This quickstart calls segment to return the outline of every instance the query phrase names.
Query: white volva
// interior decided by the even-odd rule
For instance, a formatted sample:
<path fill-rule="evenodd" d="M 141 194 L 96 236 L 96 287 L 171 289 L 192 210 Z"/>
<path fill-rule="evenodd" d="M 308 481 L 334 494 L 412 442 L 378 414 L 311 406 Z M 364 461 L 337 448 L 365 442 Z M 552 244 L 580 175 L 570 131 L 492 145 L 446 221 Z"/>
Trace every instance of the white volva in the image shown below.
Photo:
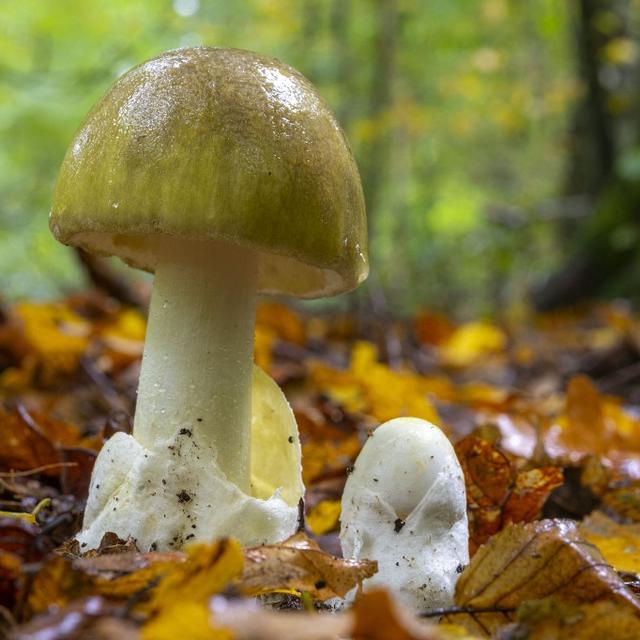
<path fill-rule="evenodd" d="M 465 485 L 462 471 L 452 446 L 440 429 L 427 421 L 415 418 L 398 418 L 381 425 L 366 442 L 347 481 L 342 500 L 341 530 L 340 537 L 343 553 L 346 558 L 378 560 L 378 573 L 364 582 L 364 587 L 381 586 L 391 590 L 401 602 L 417 611 L 424 611 L 451 606 L 458 575 L 469 561 Z"/>
<path fill-rule="evenodd" d="M 113 531 L 123 538 L 132 536 L 142 550 L 181 548 L 186 542 L 199 539 L 211 540 L 231 533 L 245 545 L 257 545 L 285 539 L 297 530 L 299 503 L 304 490 L 301 479 L 300 446 L 295 418 L 281 390 L 273 380 L 255 366 L 252 381 L 251 452 L 251 486 L 248 493 L 229 479 L 216 462 L 217 452 L 205 438 L 198 437 L 198 430 L 186 423 L 170 434 L 164 433 L 148 448 L 130 435 L 118 432 L 106 443 L 99 455 L 93 472 L 83 529 L 77 536 L 83 550 L 98 547 L 105 532 Z"/>

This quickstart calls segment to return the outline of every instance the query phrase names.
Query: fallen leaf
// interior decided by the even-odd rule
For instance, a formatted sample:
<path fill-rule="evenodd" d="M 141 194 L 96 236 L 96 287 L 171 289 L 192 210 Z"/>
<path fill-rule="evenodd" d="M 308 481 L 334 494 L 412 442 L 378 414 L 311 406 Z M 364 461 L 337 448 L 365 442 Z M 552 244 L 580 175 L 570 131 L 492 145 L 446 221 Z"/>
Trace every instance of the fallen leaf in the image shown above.
<path fill-rule="evenodd" d="M 224 539 L 211 543 L 195 543 L 186 548 L 186 561 L 178 564 L 174 563 L 153 591 L 150 599 L 145 609 L 157 611 L 172 605 L 178 600 L 186 602 L 206 603 L 211 596 L 218 593 L 228 584 L 242 574 L 244 560 L 242 550 L 238 542 L 232 539 Z"/>
<path fill-rule="evenodd" d="M 80 359 L 88 347 L 91 324 L 62 303 L 34 303 L 24 302 L 15 305 L 13 311 L 22 329 L 22 334 L 31 354 L 38 360 L 38 366 L 32 370 L 37 371 L 38 383 L 47 386 L 53 384 L 59 376 L 70 376 L 76 372 Z"/>
<path fill-rule="evenodd" d="M 517 615 L 517 624 L 500 635 L 503 640 L 519 640 L 523 638 L 530 640 L 590 640 L 602 638 L 609 640 L 636 640 L 640 635 L 640 613 L 619 602 L 599 601 L 594 603 L 568 604 L 555 598 L 548 598 L 540 601 L 532 601 L 521 606 Z"/>
<path fill-rule="evenodd" d="M 341 502 L 338 500 L 323 500 L 313 507 L 306 518 L 306 522 L 311 531 L 316 535 L 322 535 L 334 530 L 338 527 L 341 510 Z"/>
<path fill-rule="evenodd" d="M 346 640 L 349 636 L 349 631 L 352 625 L 352 612 L 298 612 L 288 611 L 280 612 L 262 608 L 253 600 L 229 600 L 220 596 L 213 598 L 210 604 L 216 623 L 232 630 L 234 640 L 282 640 L 290 638 L 297 640 Z"/>
<path fill-rule="evenodd" d="M 369 342 L 359 341 L 353 346 L 349 370 L 340 371 L 319 363 L 313 365 L 310 378 L 313 385 L 336 400 L 350 413 L 362 413 L 373 416 L 379 423 L 402 416 L 418 417 L 435 423 L 439 422 L 438 414 L 426 395 L 425 383 L 429 382 L 409 370 L 396 371 L 379 362 L 376 346 Z"/>
<path fill-rule="evenodd" d="M 4 445 L 0 449 L 0 466 L 12 470 L 27 470 L 39 467 L 51 467 L 43 470 L 44 475 L 57 476 L 61 470 L 54 465 L 63 461 L 60 451 L 60 445 L 71 446 L 78 442 L 79 436 L 78 430 L 73 426 L 24 410 L 8 413 L 0 410 L 0 439 Z"/>
<path fill-rule="evenodd" d="M 612 565 L 617 571 L 640 574 L 640 524 L 619 524 L 599 511 L 595 511 L 582 521 L 579 526 L 580 534 L 588 541 L 595 545 L 602 554 L 606 561 Z"/>
<path fill-rule="evenodd" d="M 326 600 L 335 596 L 343 597 L 346 593 L 376 572 L 378 564 L 374 561 L 360 561 L 336 558 L 321 550 L 318 545 L 301 534 L 297 534 L 281 544 L 266 545 L 245 550 L 245 567 L 238 585 L 242 593 L 249 596 L 280 591 L 308 592 L 315 600 Z"/>
<path fill-rule="evenodd" d="M 421 344 L 425 344 L 437 346 L 446 342 L 455 331 L 455 327 L 446 316 L 429 311 L 421 311 L 416 316 L 414 322 L 414 328 L 418 339 Z"/>
<path fill-rule="evenodd" d="M 45 611 L 52 605 L 62 607 L 72 600 L 92 595 L 99 595 L 117 600 L 139 599 L 138 610 L 148 613 L 155 613 L 179 600 L 183 602 L 204 602 L 241 574 L 243 560 L 241 549 L 235 540 L 221 540 L 208 544 L 195 544 L 188 547 L 185 553 L 118 553 L 77 558 L 54 556 L 49 558 L 37 573 L 32 581 L 27 597 L 28 609 L 31 615 Z"/>
<path fill-rule="evenodd" d="M 626 607 L 635 613 L 640 612 L 640 605 L 611 566 L 607 564 L 597 549 L 580 537 L 575 522 L 558 520 L 546 520 L 533 523 L 509 525 L 479 549 L 457 583 L 455 601 L 457 606 L 498 611 L 451 616 L 452 621 L 463 625 L 473 632 L 489 635 L 515 619 L 515 611 L 524 602 L 552 596 L 558 601 L 569 604 L 590 603 L 603 600 Z"/>
<path fill-rule="evenodd" d="M 269 329 L 274 337 L 279 339 L 297 344 L 304 344 L 306 337 L 305 325 L 301 317 L 290 308 L 283 304 L 262 302 L 258 307 L 256 313 L 256 325 L 260 330 Z"/>
<path fill-rule="evenodd" d="M 307 486 L 325 477 L 345 475 L 347 470 L 361 449 L 360 436 L 351 424 L 336 424 L 328 421 L 323 412 L 316 407 L 305 406 L 296 408 L 295 415 L 299 428 L 302 447 L 303 480 Z"/>
<path fill-rule="evenodd" d="M 608 462 L 617 470 L 632 478 L 640 478 L 640 421 L 624 410 L 619 399 L 611 396 L 602 395 L 587 376 L 579 375 L 573 377 L 568 384 L 564 411 L 545 431 L 543 438 L 545 449 L 553 457 L 572 463 L 580 462 L 587 454 L 599 455 L 602 460 Z"/>
<path fill-rule="evenodd" d="M 180 637 L 190 640 L 234 640 L 234 635 L 230 630 L 220 629 L 215 629 L 213 623 L 212 616 L 206 603 L 189 601 L 185 602 L 179 600 L 164 607 L 158 615 L 143 625 L 141 633 L 141 640 L 175 640 Z"/>
<path fill-rule="evenodd" d="M 420 628 L 411 617 L 407 616 L 407 612 L 398 610 L 389 593 L 383 590 L 370 590 L 357 598 L 353 606 L 353 614 L 354 620 L 350 635 L 353 640 L 388 640 L 392 638 L 396 640 L 427 640 L 436 638 L 429 628 Z"/>
<path fill-rule="evenodd" d="M 474 436 L 470 436 L 455 444 L 455 450 L 465 476 L 470 534 L 470 550 L 473 555 L 478 547 L 509 523 L 526 522 L 538 518 L 545 501 L 553 489 L 561 485 L 563 481 L 562 471 L 555 467 L 548 467 L 518 471 L 516 466 L 506 454 L 490 443 Z"/>
<path fill-rule="evenodd" d="M 620 487 L 610 490 L 602 496 L 602 502 L 603 508 L 618 515 L 618 517 L 631 522 L 640 522 L 640 483 L 637 482 L 628 486 Z"/>
<path fill-rule="evenodd" d="M 469 367 L 480 362 L 488 356 L 500 353 L 505 349 L 507 342 L 507 337 L 503 330 L 495 325 L 483 322 L 472 322 L 459 327 L 440 347 L 440 357 L 445 364 L 457 367 Z"/>

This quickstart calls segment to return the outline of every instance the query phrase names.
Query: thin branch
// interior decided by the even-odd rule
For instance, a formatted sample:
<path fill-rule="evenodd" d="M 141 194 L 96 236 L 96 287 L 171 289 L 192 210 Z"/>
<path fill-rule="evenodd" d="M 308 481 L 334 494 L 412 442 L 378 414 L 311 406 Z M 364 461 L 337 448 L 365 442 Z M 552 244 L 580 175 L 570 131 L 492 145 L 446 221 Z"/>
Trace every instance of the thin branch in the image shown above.
<path fill-rule="evenodd" d="M 437 609 L 417 614 L 422 618 L 429 618 L 463 614 L 472 615 L 487 613 L 515 613 L 516 609 L 515 607 L 508 607 L 492 606 L 490 607 L 453 607 Z"/>

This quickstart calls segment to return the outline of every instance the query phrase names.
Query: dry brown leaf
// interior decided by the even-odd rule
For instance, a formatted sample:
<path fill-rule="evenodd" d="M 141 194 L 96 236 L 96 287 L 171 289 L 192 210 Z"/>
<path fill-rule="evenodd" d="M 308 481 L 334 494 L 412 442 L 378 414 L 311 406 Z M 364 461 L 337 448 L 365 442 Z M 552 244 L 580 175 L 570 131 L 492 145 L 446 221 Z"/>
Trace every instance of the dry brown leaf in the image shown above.
<path fill-rule="evenodd" d="M 373 561 L 359 561 L 336 558 L 321 550 L 319 546 L 302 534 L 297 534 L 281 544 L 266 545 L 245 550 L 245 565 L 239 586 L 244 595 L 254 595 L 277 591 L 294 590 L 300 592 L 308 592 L 314 599 L 323 600 L 344 595 L 363 580 L 373 575 L 377 569 L 377 563 Z"/>
<path fill-rule="evenodd" d="M 0 468 L 11 470 L 26 470 L 42 467 L 49 467 L 41 472 L 50 476 L 57 476 L 60 472 L 60 468 L 52 466 L 63 461 L 64 456 L 59 452 L 62 446 L 72 447 L 79 442 L 79 431 L 71 425 L 55 420 L 41 414 L 31 413 L 23 409 L 9 413 L 0 410 L 0 440 L 2 444 L 0 451 Z"/>
<path fill-rule="evenodd" d="M 554 466 L 523 471 L 517 471 L 516 466 L 506 454 L 490 443 L 474 436 L 469 436 L 456 444 L 455 450 L 465 475 L 470 531 L 470 550 L 473 554 L 477 548 L 505 526 L 510 523 L 531 521 L 538 518 L 543 505 L 550 492 L 563 482 L 562 471 Z"/>
<path fill-rule="evenodd" d="M 463 624 L 472 632 L 490 634 L 515 619 L 515 610 L 524 602 L 552 596 L 558 601 L 570 604 L 588 603 L 603 600 L 626 607 L 636 613 L 640 611 L 640 604 L 627 589 L 618 575 L 605 561 L 597 549 L 579 536 L 575 522 L 556 520 L 546 520 L 534 523 L 510 525 L 480 548 L 458 581 L 455 600 L 458 606 L 479 609 L 506 609 L 506 611 L 453 616 L 452 621 Z"/>
<path fill-rule="evenodd" d="M 604 638 L 608 640 L 636 640 L 640 635 L 640 616 L 638 612 L 618 602 L 603 601 L 581 604 L 567 604 L 554 598 L 550 598 L 540 601 L 533 601 L 522 606 L 518 613 L 518 624 L 501 634 L 501 640 L 520 640 L 524 637 L 528 640 L 594 640 Z"/>
<path fill-rule="evenodd" d="M 232 540 L 221 540 L 210 544 L 195 544 L 188 547 L 185 553 L 119 553 L 74 559 L 59 557 L 51 557 L 34 577 L 27 595 L 27 605 L 30 615 L 42 612 L 52 605 L 62 607 L 74 599 L 91 595 L 101 595 L 115 600 L 140 599 L 140 611 L 156 612 L 178 601 L 204 602 L 241 573 L 243 560 L 241 550 L 237 542 Z"/>

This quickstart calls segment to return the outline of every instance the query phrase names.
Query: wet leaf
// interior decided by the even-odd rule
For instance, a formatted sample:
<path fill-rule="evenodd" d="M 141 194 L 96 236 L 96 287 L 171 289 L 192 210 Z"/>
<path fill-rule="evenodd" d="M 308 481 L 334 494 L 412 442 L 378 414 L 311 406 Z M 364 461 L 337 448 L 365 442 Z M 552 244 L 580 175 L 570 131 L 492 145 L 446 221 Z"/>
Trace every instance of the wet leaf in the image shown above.
<path fill-rule="evenodd" d="M 375 561 L 359 561 L 336 558 L 321 550 L 317 544 L 300 533 L 282 543 L 275 545 L 266 545 L 245 550 L 246 563 L 239 585 L 242 592 L 247 596 L 279 591 L 287 591 L 308 592 L 315 600 L 325 600 L 338 596 L 342 597 L 364 579 L 373 575 L 378 567 Z"/>
<path fill-rule="evenodd" d="M 522 638 L 529 640 L 590 640 L 598 638 L 606 638 L 610 640 L 635 640 L 640 633 L 640 614 L 622 603 L 605 601 L 581 604 L 568 604 L 553 598 L 540 601 L 533 601 L 522 606 L 517 614 L 518 624 L 500 636 L 505 640 L 518 640 Z"/>
<path fill-rule="evenodd" d="M 640 574 L 640 524 L 619 524 L 599 511 L 595 511 L 580 524 L 579 531 L 584 538 L 596 546 L 607 562 L 611 564 L 617 571 Z"/>
<path fill-rule="evenodd" d="M 470 533 L 470 549 L 472 554 L 482 544 L 509 523 L 528 522 L 538 518 L 545 501 L 552 490 L 562 484 L 563 478 L 561 470 L 554 467 L 548 467 L 518 471 L 513 461 L 502 451 L 488 442 L 474 436 L 469 436 L 456 444 L 455 450 L 465 475 Z"/>
<path fill-rule="evenodd" d="M 56 464 L 64 461 L 60 451 L 61 445 L 73 445 L 77 443 L 79 438 L 78 430 L 73 426 L 47 418 L 39 414 L 27 412 L 26 409 L 9 413 L 0 410 L 0 435 L 3 445 L 0 449 L 0 467 L 9 470 L 26 470 Z M 59 469 L 52 465 L 51 469 L 44 469 L 43 474 L 48 475 L 58 475 Z"/>
<path fill-rule="evenodd" d="M 568 384 L 564 411 L 547 430 L 544 436 L 545 448 L 550 455 L 573 463 L 579 462 L 588 454 L 595 454 L 615 468 L 631 477 L 640 477 L 640 421 L 624 410 L 619 399 L 601 394 L 589 378 L 583 375 L 579 375 L 572 378 Z"/>
<path fill-rule="evenodd" d="M 458 581 L 455 600 L 458 606 L 486 609 L 496 608 L 501 611 L 452 616 L 452 621 L 465 625 L 470 631 L 488 634 L 515 619 L 515 610 L 525 602 L 553 596 L 555 600 L 571 605 L 604 601 L 630 609 L 634 615 L 640 611 L 640 604 L 628 590 L 620 578 L 594 546 L 580 537 L 576 523 L 568 521 L 547 520 L 534 523 L 510 525 L 480 548 Z"/>

